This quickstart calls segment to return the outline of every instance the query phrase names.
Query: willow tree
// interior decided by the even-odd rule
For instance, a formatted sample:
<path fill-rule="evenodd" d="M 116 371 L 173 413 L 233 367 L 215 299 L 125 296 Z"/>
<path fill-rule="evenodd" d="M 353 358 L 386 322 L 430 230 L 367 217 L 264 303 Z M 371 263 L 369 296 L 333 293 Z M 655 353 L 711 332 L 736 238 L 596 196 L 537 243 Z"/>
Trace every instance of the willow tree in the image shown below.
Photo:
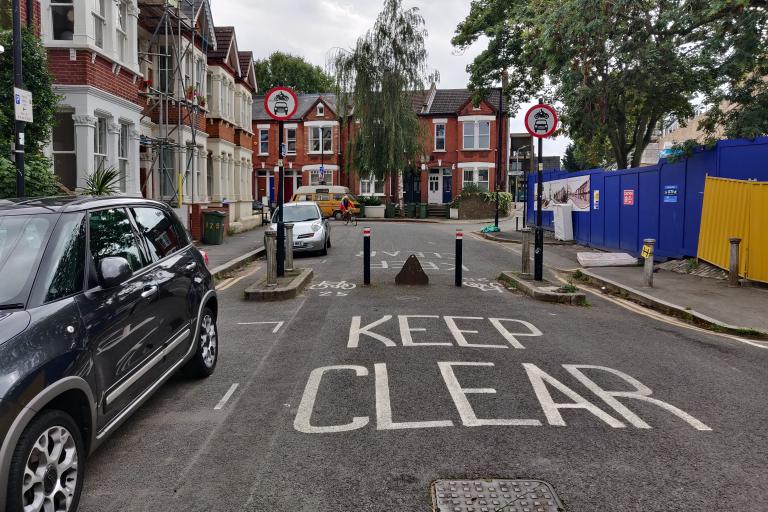
<path fill-rule="evenodd" d="M 353 121 L 351 128 L 353 134 L 346 149 L 347 170 L 363 176 L 372 176 L 383 179 L 408 168 L 414 168 L 424 154 L 425 137 L 413 106 L 413 96 L 425 89 L 425 83 L 437 80 L 437 73 L 430 74 L 427 68 L 427 52 L 425 46 L 426 31 L 424 20 L 417 8 L 403 9 L 401 0 L 385 0 L 383 9 L 379 14 L 373 27 L 357 40 L 356 45 L 351 50 L 339 50 L 331 62 L 336 82 L 338 111 L 344 124 Z M 398 201 L 402 203 L 402 192 L 398 181 Z"/>

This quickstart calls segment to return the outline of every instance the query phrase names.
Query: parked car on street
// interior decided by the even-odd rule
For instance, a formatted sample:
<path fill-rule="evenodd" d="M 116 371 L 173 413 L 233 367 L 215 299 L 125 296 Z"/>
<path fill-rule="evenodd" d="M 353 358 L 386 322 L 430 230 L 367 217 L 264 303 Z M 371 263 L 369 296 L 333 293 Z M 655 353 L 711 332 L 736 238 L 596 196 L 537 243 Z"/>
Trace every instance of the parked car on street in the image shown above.
<path fill-rule="evenodd" d="M 294 252 L 309 252 L 318 251 L 322 255 L 326 255 L 328 250 L 331 246 L 331 240 L 330 223 L 324 218 L 318 205 L 313 202 L 290 202 L 284 204 L 284 223 L 293 223 L 293 238 L 292 243 Z M 271 229 L 277 230 L 278 209 L 276 210 L 272 217 Z"/>
<path fill-rule="evenodd" d="M 77 510 L 83 484 L 86 458 L 178 369 L 193 377 L 206 377 L 214 372 L 218 356 L 217 299 L 211 274 L 207 270 L 203 254 L 193 246 L 189 235 L 171 209 L 162 203 L 140 199 L 75 197 L 26 200 L 0 200 L 0 434 L 0 509 L 10 512 Z"/>

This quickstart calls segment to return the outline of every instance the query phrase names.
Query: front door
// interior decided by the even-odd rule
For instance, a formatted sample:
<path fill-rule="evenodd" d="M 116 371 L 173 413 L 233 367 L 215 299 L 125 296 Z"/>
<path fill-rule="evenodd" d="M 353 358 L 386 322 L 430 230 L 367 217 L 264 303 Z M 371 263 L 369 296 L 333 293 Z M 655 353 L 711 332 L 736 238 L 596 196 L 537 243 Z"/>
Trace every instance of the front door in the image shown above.
<path fill-rule="evenodd" d="M 447 204 L 452 202 L 452 174 L 450 169 L 444 169 L 442 178 L 443 182 L 443 203 Z"/>
<path fill-rule="evenodd" d="M 441 169 L 430 169 L 428 185 L 429 185 L 428 202 L 431 204 L 443 204 L 443 199 Z"/>

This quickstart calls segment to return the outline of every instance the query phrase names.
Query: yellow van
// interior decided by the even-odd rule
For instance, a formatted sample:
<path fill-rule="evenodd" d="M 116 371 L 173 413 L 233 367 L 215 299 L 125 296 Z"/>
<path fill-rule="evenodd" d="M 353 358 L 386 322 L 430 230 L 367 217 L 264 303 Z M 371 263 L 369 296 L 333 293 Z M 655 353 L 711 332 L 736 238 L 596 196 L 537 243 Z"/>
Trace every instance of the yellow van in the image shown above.
<path fill-rule="evenodd" d="M 341 213 L 339 207 L 342 199 L 346 194 L 353 204 L 352 213 L 357 216 L 360 212 L 358 199 L 350 193 L 348 187 L 338 186 L 318 185 L 316 186 L 301 186 L 297 188 L 291 200 L 292 202 L 303 201 L 311 201 L 318 204 L 324 217 L 333 217 L 337 220 L 341 220 Z"/>

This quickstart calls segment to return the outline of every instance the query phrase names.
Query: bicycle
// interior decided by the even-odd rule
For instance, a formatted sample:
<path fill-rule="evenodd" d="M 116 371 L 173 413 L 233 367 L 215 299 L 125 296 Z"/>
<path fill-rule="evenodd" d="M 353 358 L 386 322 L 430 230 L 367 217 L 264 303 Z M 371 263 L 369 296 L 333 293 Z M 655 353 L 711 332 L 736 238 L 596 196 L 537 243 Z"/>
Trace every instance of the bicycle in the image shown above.
<path fill-rule="evenodd" d="M 357 218 L 356 216 L 352 214 L 352 212 L 348 210 L 348 211 L 344 212 L 343 216 L 342 217 L 345 223 L 345 225 L 353 224 L 355 226 L 359 225 L 358 224 Z"/>

